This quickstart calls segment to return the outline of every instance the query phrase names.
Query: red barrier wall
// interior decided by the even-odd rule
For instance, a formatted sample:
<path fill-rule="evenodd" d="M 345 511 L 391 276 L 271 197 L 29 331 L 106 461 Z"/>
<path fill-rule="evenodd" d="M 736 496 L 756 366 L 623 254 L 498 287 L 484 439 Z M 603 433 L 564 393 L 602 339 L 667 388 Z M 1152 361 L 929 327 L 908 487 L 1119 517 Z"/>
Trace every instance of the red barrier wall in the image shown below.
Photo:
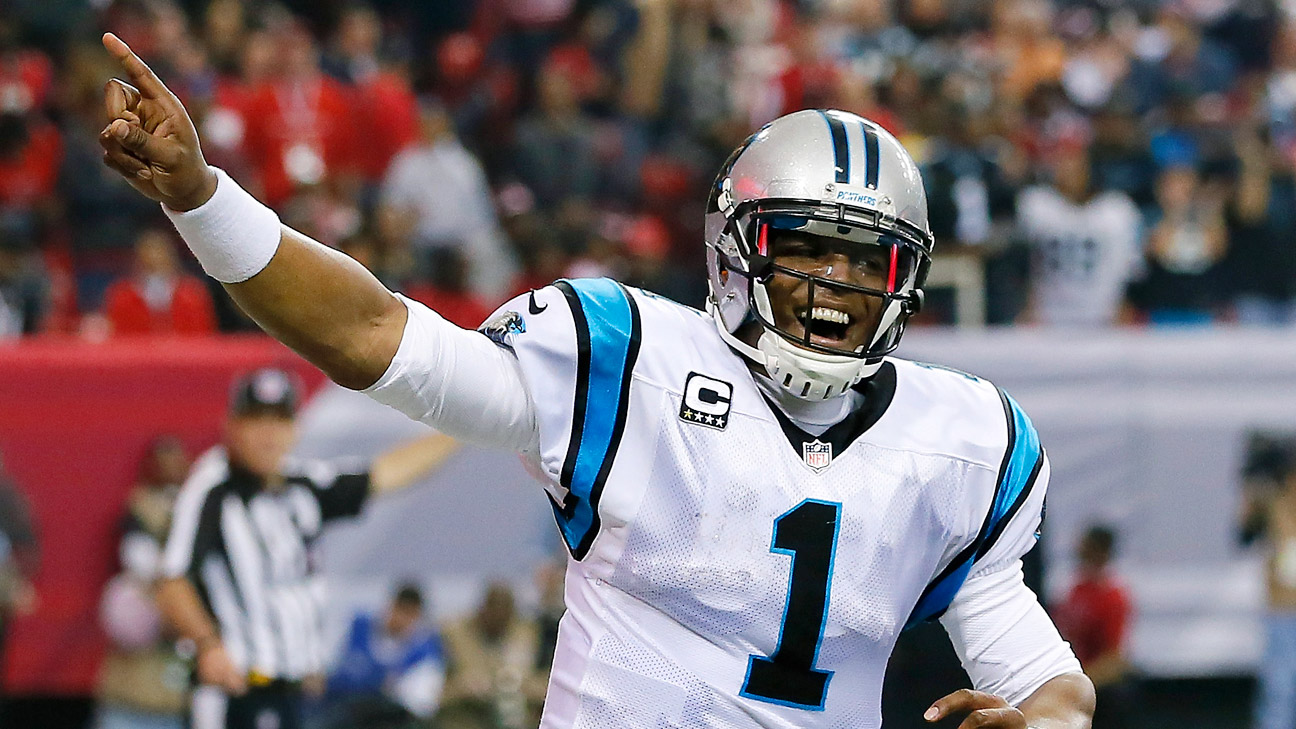
<path fill-rule="evenodd" d="M 323 381 L 323 375 L 279 343 L 259 335 L 233 338 L 152 340 L 91 344 L 72 341 L 34 341 L 0 347 L 0 451 L 8 472 L 31 501 L 40 538 L 41 560 L 36 585 L 39 603 L 35 614 L 14 620 L 5 651 L 3 678 L 6 693 L 77 695 L 93 692 L 104 640 L 97 624 L 97 605 L 103 584 L 116 568 L 117 530 L 124 502 L 146 445 L 161 432 L 177 434 L 194 454 L 218 441 L 230 383 L 237 374 L 257 366 L 278 365 L 298 373 L 311 389 Z"/>

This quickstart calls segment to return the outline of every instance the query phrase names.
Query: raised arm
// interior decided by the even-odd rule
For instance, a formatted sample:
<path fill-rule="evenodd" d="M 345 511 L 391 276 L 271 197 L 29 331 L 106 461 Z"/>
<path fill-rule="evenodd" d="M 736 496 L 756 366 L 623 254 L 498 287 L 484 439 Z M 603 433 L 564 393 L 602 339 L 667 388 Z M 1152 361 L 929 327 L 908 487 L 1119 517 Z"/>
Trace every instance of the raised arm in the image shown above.
<path fill-rule="evenodd" d="M 103 36 L 103 45 L 121 64 L 132 84 L 113 79 L 104 88 L 109 124 L 99 135 L 105 162 L 144 195 L 165 205 L 178 227 L 204 227 L 205 236 L 184 236 L 208 273 L 222 282 L 233 298 L 263 329 L 301 354 L 342 386 L 360 390 L 372 384 L 385 372 L 400 344 L 407 316 L 406 307 L 371 274 L 355 260 L 278 223 L 277 217 L 205 162 L 194 125 L 180 101 L 127 45 L 113 34 Z M 206 204 L 219 194 L 220 211 Z"/>
<path fill-rule="evenodd" d="M 399 444 L 382 453 L 374 459 L 370 468 L 370 486 L 373 494 L 382 495 L 397 492 L 406 488 L 428 475 L 458 449 L 459 444 L 453 439 L 443 434 L 435 433 L 430 435 Z"/>

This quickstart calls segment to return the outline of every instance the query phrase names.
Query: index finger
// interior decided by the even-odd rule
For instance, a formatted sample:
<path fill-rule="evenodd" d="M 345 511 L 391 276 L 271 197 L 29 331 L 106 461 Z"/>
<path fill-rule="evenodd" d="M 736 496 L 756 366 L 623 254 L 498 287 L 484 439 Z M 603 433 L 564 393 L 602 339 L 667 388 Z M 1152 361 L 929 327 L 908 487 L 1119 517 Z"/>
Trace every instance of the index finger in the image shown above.
<path fill-rule="evenodd" d="M 1008 708 L 1009 704 L 1003 698 L 992 694 L 966 689 L 961 689 L 937 700 L 924 714 L 924 719 L 933 722 L 952 714 L 959 714 L 982 709 Z"/>
<path fill-rule="evenodd" d="M 105 33 L 102 38 L 105 49 L 118 60 L 131 77 L 131 79 L 145 97 L 159 100 L 174 99 L 170 91 L 154 73 L 129 47 L 126 43 L 112 33 Z"/>

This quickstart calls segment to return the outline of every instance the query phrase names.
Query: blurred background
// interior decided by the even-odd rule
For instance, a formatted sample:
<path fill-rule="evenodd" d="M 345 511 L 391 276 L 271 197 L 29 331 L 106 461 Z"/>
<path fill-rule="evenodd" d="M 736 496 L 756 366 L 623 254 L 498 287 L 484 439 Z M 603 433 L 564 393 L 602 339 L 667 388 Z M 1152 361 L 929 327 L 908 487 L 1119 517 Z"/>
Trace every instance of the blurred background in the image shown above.
<path fill-rule="evenodd" d="M 1008 388 L 1034 418 L 1054 464 L 1047 521 L 1031 580 L 1119 714 L 1105 726 L 1252 727 L 1256 675 L 1296 711 L 1296 577 L 1296 477 L 1296 4 L 1286 0 L 250 0 L 0 0 L 0 656 L 0 727 L 88 727 L 118 695 L 103 672 L 132 642 L 105 615 L 135 614 L 113 582 L 123 572 L 123 519 L 150 490 L 174 487 L 194 456 L 218 441 L 231 378 L 269 363 L 294 370 L 314 393 L 301 419 L 300 454 L 369 456 L 421 428 L 324 378 L 264 335 L 200 272 L 160 212 L 99 163 L 103 83 L 117 72 L 98 35 L 115 31 L 170 85 L 195 118 L 206 154 L 293 226 L 357 258 L 387 284 L 471 328 L 509 296 L 563 277 L 611 276 L 700 308 L 704 295 L 702 221 L 707 186 L 727 153 L 767 120 L 801 108 L 841 108 L 875 120 L 905 143 L 924 172 L 937 248 L 927 303 L 898 354 L 972 370 Z M 551 634 L 558 546 L 545 497 L 512 457 L 464 447 L 423 487 L 383 504 L 324 539 L 320 562 L 333 583 L 332 629 L 340 646 L 353 614 L 384 610 L 400 585 L 419 587 L 421 619 L 434 634 L 489 606 Z M 886 709 L 888 727 L 918 726 L 921 709 L 961 679 L 938 629 L 906 635 L 893 662 Z M 187 670 L 182 653 L 159 671 L 181 691 Z M 547 660 L 542 642 L 531 668 L 542 683 Z M 441 668 L 456 661 L 446 639 Z"/>

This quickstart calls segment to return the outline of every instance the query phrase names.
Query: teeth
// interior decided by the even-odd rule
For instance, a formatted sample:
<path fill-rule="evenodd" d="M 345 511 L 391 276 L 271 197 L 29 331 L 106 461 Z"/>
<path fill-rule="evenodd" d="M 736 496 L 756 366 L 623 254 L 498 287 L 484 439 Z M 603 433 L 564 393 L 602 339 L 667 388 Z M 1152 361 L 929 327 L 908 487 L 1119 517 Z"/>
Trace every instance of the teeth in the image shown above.
<path fill-rule="evenodd" d="M 811 319 L 830 322 L 847 326 L 850 322 L 850 316 L 844 312 L 825 307 L 815 307 L 811 313 Z"/>

